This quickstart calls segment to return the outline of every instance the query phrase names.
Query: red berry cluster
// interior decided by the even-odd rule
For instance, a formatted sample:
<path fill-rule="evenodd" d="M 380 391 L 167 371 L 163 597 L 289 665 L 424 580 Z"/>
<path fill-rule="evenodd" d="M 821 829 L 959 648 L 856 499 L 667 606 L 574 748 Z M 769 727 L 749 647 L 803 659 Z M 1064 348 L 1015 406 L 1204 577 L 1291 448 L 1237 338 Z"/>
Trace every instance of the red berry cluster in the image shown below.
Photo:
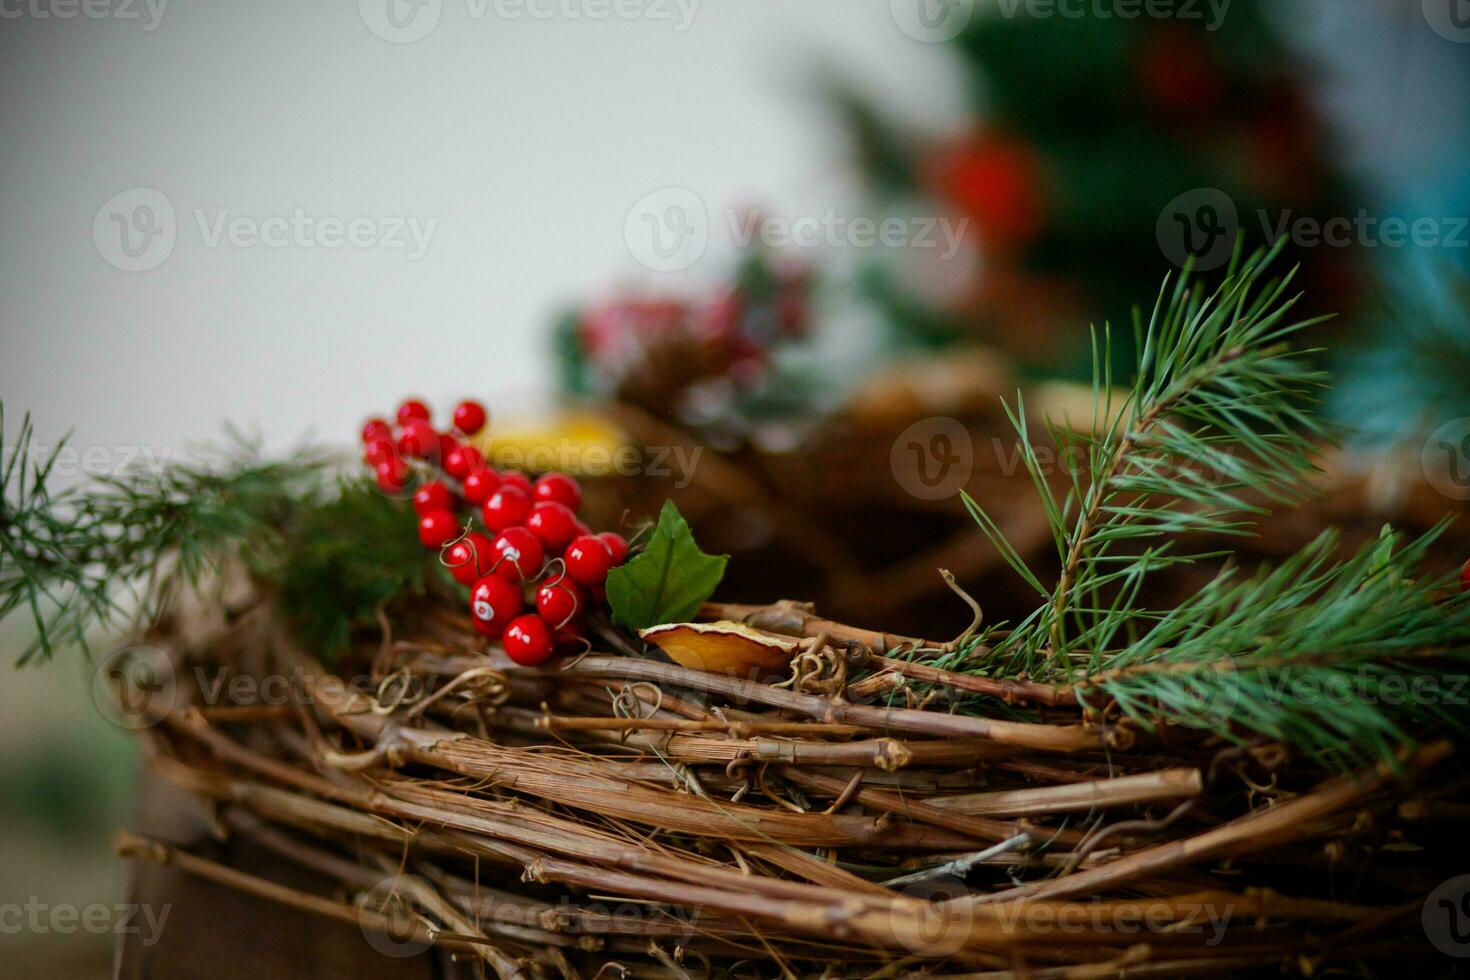
<path fill-rule="evenodd" d="M 420 541 L 427 547 L 441 549 L 441 558 L 457 581 L 470 587 L 471 618 L 478 632 L 502 643 L 509 658 L 522 665 L 541 664 L 557 650 L 578 646 L 589 601 L 601 601 L 607 573 L 627 558 L 628 544 L 622 536 L 611 532 L 595 534 L 577 516 L 583 492 L 575 479 L 562 473 L 547 473 L 533 482 L 521 472 L 499 472 L 487 464 L 479 450 L 459 441 L 484 429 L 488 414 L 478 402 L 464 401 L 454 410 L 452 431 L 435 431 L 427 405 L 408 399 L 397 410 L 397 432 L 383 419 L 372 419 L 363 427 L 364 459 L 374 469 L 379 486 L 390 492 L 404 489 L 412 472 L 408 458 L 438 463 L 443 478 L 425 480 L 412 494 Z M 487 533 L 469 529 L 458 514 L 461 507 L 476 508 Z"/>

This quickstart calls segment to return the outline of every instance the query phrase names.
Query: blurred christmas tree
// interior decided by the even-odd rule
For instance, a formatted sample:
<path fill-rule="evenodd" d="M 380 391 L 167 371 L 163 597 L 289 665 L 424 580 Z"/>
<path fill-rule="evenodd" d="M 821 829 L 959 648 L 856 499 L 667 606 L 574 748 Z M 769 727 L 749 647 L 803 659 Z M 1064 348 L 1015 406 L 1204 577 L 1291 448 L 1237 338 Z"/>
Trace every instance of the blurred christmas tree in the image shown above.
<path fill-rule="evenodd" d="M 1346 214 L 1350 189 L 1333 165 L 1330 136 L 1312 109 L 1300 60 L 1280 43 L 1257 0 L 1238 0 L 1222 19 L 1027 16 L 1024 3 L 1002 17 L 1000 8 L 981 4 L 968 28 L 949 46 L 963 65 L 973 115 L 961 130 L 941 137 L 917 133 L 847 87 L 833 88 L 854 136 L 876 212 L 888 213 L 920 203 L 966 223 L 969 269 L 919 272 L 890 263 L 869 267 L 864 285 L 887 312 L 897 344 L 933 346 L 974 338 L 1001 346 L 1041 373 L 1086 375 L 1088 322 L 1126 323 L 1131 302 L 1157 289 L 1161 266 L 1196 255 L 1202 268 L 1223 264 L 1238 233 L 1251 242 L 1273 239 L 1281 219 Z M 1287 260 L 1303 264 L 1301 286 L 1319 308 L 1344 313 L 1355 306 L 1358 258 L 1351 249 L 1288 249 Z"/>

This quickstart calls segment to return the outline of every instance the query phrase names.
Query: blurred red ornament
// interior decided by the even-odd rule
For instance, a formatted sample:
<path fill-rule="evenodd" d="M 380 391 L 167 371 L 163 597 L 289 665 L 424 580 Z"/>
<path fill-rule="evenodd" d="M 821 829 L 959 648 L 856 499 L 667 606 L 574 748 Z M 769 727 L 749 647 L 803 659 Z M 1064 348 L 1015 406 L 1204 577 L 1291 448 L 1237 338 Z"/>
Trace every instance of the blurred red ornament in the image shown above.
<path fill-rule="evenodd" d="M 1224 78 L 1214 63 L 1208 45 L 1195 29 L 1178 25 L 1163 25 L 1145 34 L 1137 67 L 1139 83 L 1148 102 L 1170 116 L 1193 117 L 1210 111 L 1222 102 L 1226 94 Z M 1210 120 L 1198 120 L 1203 124 Z"/>
<path fill-rule="evenodd" d="M 926 186 L 975 222 L 977 234 L 988 244 L 1006 251 L 1024 248 L 1042 232 L 1047 217 L 1041 155 L 1030 144 L 1002 135 L 985 133 L 940 148 L 921 164 L 921 179 Z"/>

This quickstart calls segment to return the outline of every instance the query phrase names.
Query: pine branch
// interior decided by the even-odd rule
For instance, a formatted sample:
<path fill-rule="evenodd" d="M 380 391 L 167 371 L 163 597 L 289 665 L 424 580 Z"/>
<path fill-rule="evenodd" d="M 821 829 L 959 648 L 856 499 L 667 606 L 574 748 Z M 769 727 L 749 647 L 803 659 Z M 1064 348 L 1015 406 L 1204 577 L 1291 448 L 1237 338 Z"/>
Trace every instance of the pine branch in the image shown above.
<path fill-rule="evenodd" d="M 1150 728 L 1160 721 L 1225 732 L 1244 730 L 1289 743 L 1327 765 L 1346 768 L 1367 748 L 1386 758 L 1413 743 L 1413 730 L 1423 726 L 1464 733 L 1467 721 L 1463 708 L 1470 696 L 1470 596 L 1457 589 L 1451 577 L 1421 585 L 1411 578 L 1447 522 L 1407 545 L 1385 526 L 1379 538 L 1342 563 L 1331 560 L 1339 537 L 1330 530 L 1277 567 L 1243 581 L 1228 569 L 1186 602 L 1162 615 L 1144 636 L 1109 658 L 1104 672 L 1079 684 L 1079 691 L 1101 690 L 1131 717 Z"/>
<path fill-rule="evenodd" d="M 256 446 L 236 434 L 217 452 L 195 464 L 174 464 L 160 472 L 142 470 L 106 476 L 88 485 L 53 489 L 54 466 L 65 441 L 43 460 L 32 456 L 33 429 L 28 415 L 23 419 L 14 446 L 5 446 L 3 409 L 0 405 L 0 453 L 6 461 L 0 472 L 0 621 L 21 610 L 30 613 L 37 635 L 19 658 L 22 665 L 38 654 L 48 659 L 58 647 L 75 645 L 90 653 L 87 634 L 95 628 L 116 626 L 128 615 L 152 619 L 179 585 L 197 585 L 205 574 L 233 556 L 260 563 L 282 548 L 280 529 L 295 509 L 315 499 L 327 461 L 324 456 L 306 452 L 276 463 L 261 460 Z"/>
<path fill-rule="evenodd" d="M 1074 685 L 1079 696 L 1106 697 L 1141 725 L 1166 723 L 1281 739 L 1329 765 L 1343 765 L 1371 752 L 1389 758 L 1423 728 L 1461 730 L 1464 724 L 1451 709 L 1470 653 L 1470 596 L 1444 595 L 1449 581 L 1416 583 L 1413 578 L 1438 530 L 1405 546 L 1386 528 L 1379 541 L 1342 563 L 1332 560 L 1338 537 L 1329 532 L 1280 566 L 1243 582 L 1231 568 L 1174 610 L 1151 610 L 1142 601 L 1146 579 L 1162 570 L 1222 554 L 1178 551 L 1177 535 L 1201 532 L 1244 536 L 1268 503 L 1296 502 L 1325 431 L 1308 409 L 1324 379 L 1286 342 L 1311 322 L 1290 320 L 1289 280 L 1263 282 L 1275 249 L 1240 262 L 1210 294 L 1184 280 L 1163 290 L 1146 327 L 1136 319 L 1139 355 L 1136 379 L 1114 410 L 1106 334 L 1094 357 L 1094 433 L 1051 432 L 1063 453 L 1086 451 L 1088 478 L 1075 475 L 1066 497 L 1058 502 L 1029 438 L 1023 404 L 1011 416 L 1051 526 L 1062 570 L 1049 591 L 976 502 L 965 500 L 984 532 L 1044 602 L 998 645 L 985 670 L 1024 671 L 1040 682 Z M 1323 698 L 1323 691 L 1347 690 L 1344 697 Z M 1425 697 L 1398 697 L 1400 688 Z"/>
<path fill-rule="evenodd" d="M 1104 649 L 1132 618 L 1128 593 L 1137 593 L 1146 574 L 1204 556 L 1172 553 L 1171 542 L 1155 543 L 1172 534 L 1205 529 L 1224 534 L 1249 534 L 1250 518 L 1264 511 L 1252 498 L 1295 500 L 1324 430 L 1306 410 L 1306 401 L 1324 378 L 1286 344 L 1292 334 L 1318 321 L 1291 321 L 1288 315 L 1297 298 L 1287 296 L 1291 275 L 1271 284 L 1263 280 L 1276 251 L 1259 252 L 1239 264 L 1211 294 L 1183 277 L 1171 288 L 1167 280 L 1147 326 L 1135 321 L 1139 358 L 1135 380 L 1119 405 L 1115 403 L 1108 332 L 1094 348 L 1094 433 L 1052 432 L 1064 453 L 1085 452 L 1090 479 L 1084 488 L 1076 478 L 1064 501 L 1055 500 L 1027 434 L 1023 407 L 1011 416 L 1022 441 L 1022 458 L 1039 488 L 1063 566 L 1050 600 L 1017 639 L 1029 667 L 1040 653 L 1049 669 L 1070 670 L 1073 651 Z M 1094 605 L 1108 588 L 1124 592 L 1121 604 L 1098 613 Z M 998 529 L 983 519 L 981 525 L 1019 571 L 1019 555 L 998 539 Z M 1034 585 L 1038 577 L 1027 568 L 1022 573 Z M 1064 515 L 1079 514 L 1069 525 Z"/>

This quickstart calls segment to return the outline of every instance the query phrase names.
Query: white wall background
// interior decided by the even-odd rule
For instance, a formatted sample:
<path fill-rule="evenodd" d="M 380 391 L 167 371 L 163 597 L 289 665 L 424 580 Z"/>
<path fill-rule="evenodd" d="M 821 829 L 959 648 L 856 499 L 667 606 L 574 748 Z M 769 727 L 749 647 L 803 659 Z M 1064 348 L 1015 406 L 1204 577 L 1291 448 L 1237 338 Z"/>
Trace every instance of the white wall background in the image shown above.
<path fill-rule="evenodd" d="M 684 280 L 642 268 L 623 243 L 624 220 L 633 202 L 666 184 L 692 188 L 714 209 L 752 200 L 795 214 L 814 213 L 845 196 L 830 115 L 811 92 L 818 65 L 829 61 L 922 119 L 940 120 L 959 100 L 944 52 L 899 30 L 887 0 L 696 0 L 687 29 L 675 0 L 652 4 L 672 19 L 507 18 L 472 0 L 444 0 L 436 29 L 414 43 L 390 43 L 371 33 L 355 2 L 172 0 L 153 31 L 145 0 L 135 0 L 138 19 L 22 16 L 0 20 L 0 385 L 10 434 L 22 408 L 35 412 L 42 443 L 74 425 L 78 446 L 176 448 L 218 435 L 224 419 L 259 427 L 273 445 L 286 444 L 313 426 L 324 438 L 349 439 L 361 418 L 415 391 L 442 405 L 461 395 L 521 392 L 546 385 L 552 368 L 543 331 L 559 305 L 619 282 Z M 437 219 L 426 255 L 413 262 L 403 249 L 209 246 L 197 218 L 289 216 L 296 207 L 312 216 Z M 109 197 L 135 186 L 157 188 L 176 208 L 177 241 L 166 261 L 149 271 L 123 272 L 104 261 L 93 241 L 93 219 Z M 722 266 L 714 246 L 690 273 L 717 275 Z M 585 0 L 531 0 L 542 9 L 590 9 Z"/>
<path fill-rule="evenodd" d="M 545 329 L 556 308 L 614 285 L 653 280 L 675 287 L 723 272 L 719 237 L 688 275 L 649 273 L 627 250 L 622 227 L 632 204 L 670 184 L 694 189 L 711 211 L 755 201 L 787 216 L 818 215 L 851 199 L 831 115 L 813 92 L 819 67 L 830 64 L 921 124 L 943 126 L 964 102 L 947 52 L 904 33 L 893 11 L 923 0 L 689 0 L 623 0 L 645 17 L 590 19 L 612 0 L 417 0 L 440 8 L 434 30 L 413 43 L 390 43 L 370 31 L 391 0 L 166 0 L 156 23 L 146 0 L 87 0 L 109 16 L 93 20 L 64 0 L 3 0 L 0 4 L 0 396 L 11 415 L 33 410 L 43 445 L 74 425 L 77 445 L 120 455 L 139 445 L 164 453 L 217 435 L 225 419 L 260 429 L 278 447 L 313 427 L 323 437 L 347 440 L 361 418 L 414 391 L 440 404 L 470 393 L 508 404 L 550 381 Z M 1413 135 L 1463 130 L 1464 49 L 1427 31 L 1418 0 L 1294 0 L 1284 5 L 1296 38 L 1337 65 L 1326 73 L 1331 104 L 1350 119 L 1375 120 L 1357 155 L 1380 173 L 1432 158 Z M 311 217 L 435 220 L 426 254 L 414 262 L 403 249 L 208 246 L 199 219 L 288 217 L 297 207 Z M 158 188 L 176 208 L 177 243 L 158 268 L 129 274 L 105 262 L 91 235 L 99 208 L 121 190 Z"/>

